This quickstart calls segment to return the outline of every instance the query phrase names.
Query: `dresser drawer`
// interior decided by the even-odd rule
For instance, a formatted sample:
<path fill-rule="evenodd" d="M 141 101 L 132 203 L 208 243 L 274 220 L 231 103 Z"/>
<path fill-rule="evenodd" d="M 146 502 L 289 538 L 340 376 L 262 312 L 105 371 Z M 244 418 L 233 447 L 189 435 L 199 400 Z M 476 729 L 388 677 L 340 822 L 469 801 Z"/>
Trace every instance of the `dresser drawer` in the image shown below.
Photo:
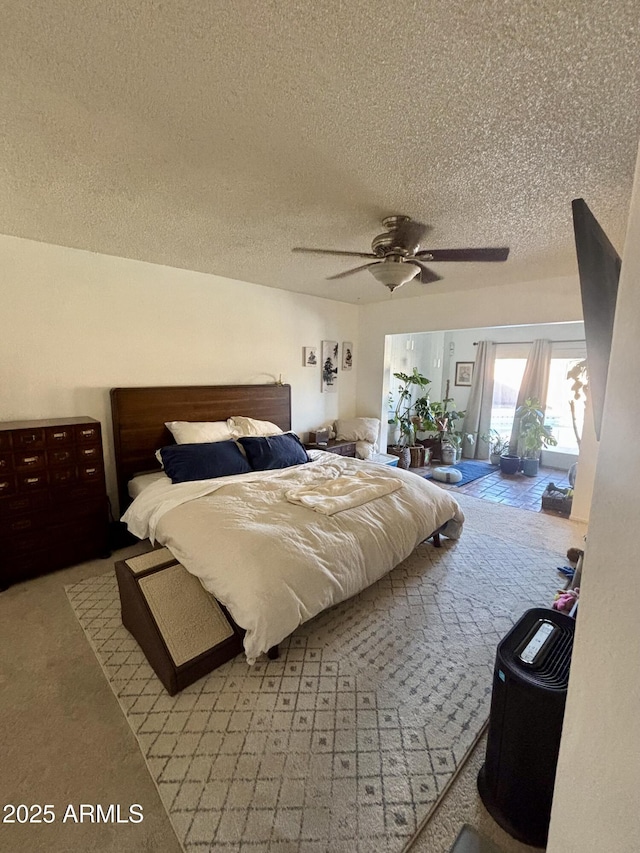
<path fill-rule="evenodd" d="M 48 448 L 57 446 L 73 444 L 75 436 L 75 429 L 73 425 L 66 426 L 54 426 L 45 428 L 45 443 Z"/>
<path fill-rule="evenodd" d="M 0 430 L 0 451 L 6 451 L 11 449 L 12 445 L 11 432 L 7 430 Z"/>
<path fill-rule="evenodd" d="M 44 429 L 39 429 L 23 429 L 15 430 L 12 435 L 13 449 L 17 452 L 24 450 L 32 450 L 44 448 Z"/>
<path fill-rule="evenodd" d="M 23 451 L 13 454 L 13 461 L 16 472 L 36 471 L 43 470 L 46 466 L 46 456 L 43 450 L 35 450 L 31 451 Z"/>
<path fill-rule="evenodd" d="M 102 448 L 100 444 L 94 445 L 88 444 L 86 445 L 82 444 L 77 446 L 77 459 L 81 464 L 84 460 L 89 463 L 99 463 L 99 465 L 103 465 L 102 452 Z"/>
<path fill-rule="evenodd" d="M 36 491 L 30 494 L 17 494 L 4 498 L 0 499 L 0 520 L 9 519 L 19 515 L 34 513 L 47 508 L 49 505 L 49 496 L 47 491 Z"/>
<path fill-rule="evenodd" d="M 0 475 L 0 497 L 7 495 L 11 495 L 16 492 L 17 488 L 16 480 L 14 476 Z"/>
<path fill-rule="evenodd" d="M 91 424 L 75 425 L 75 441 L 79 444 L 91 444 L 100 443 L 101 439 L 101 435 L 100 424 L 96 423 L 97 424 Z"/>
<path fill-rule="evenodd" d="M 76 466 L 62 466 L 60 467 L 52 468 L 49 472 L 49 485 L 53 487 L 68 485 L 77 481 Z"/>
<path fill-rule="evenodd" d="M 104 479 L 104 470 L 100 459 L 100 464 L 94 462 L 82 463 L 78 465 L 78 477 L 81 482 L 97 482 L 102 483 Z"/>
<path fill-rule="evenodd" d="M 28 492 L 47 488 L 48 484 L 47 471 L 34 471 L 32 472 L 24 472 L 16 474 L 16 479 L 19 492 Z"/>
<path fill-rule="evenodd" d="M 75 447 L 72 445 L 68 446 L 61 446 L 48 449 L 46 453 L 47 463 L 50 468 L 60 466 L 68 466 L 71 464 L 75 463 L 76 455 Z"/>
<path fill-rule="evenodd" d="M 74 512 L 86 502 L 100 497 L 101 499 L 106 500 L 104 488 L 104 482 L 101 478 L 97 480 L 81 481 L 77 480 L 70 484 L 63 484 L 50 490 L 52 508 L 67 508 L 69 512 Z"/>
<path fill-rule="evenodd" d="M 35 552 L 45 548 L 50 540 L 50 536 L 47 529 L 32 522 L 31 526 L 27 526 L 9 531 L 5 530 L 2 543 L 3 553 L 10 557 L 17 557 Z"/>

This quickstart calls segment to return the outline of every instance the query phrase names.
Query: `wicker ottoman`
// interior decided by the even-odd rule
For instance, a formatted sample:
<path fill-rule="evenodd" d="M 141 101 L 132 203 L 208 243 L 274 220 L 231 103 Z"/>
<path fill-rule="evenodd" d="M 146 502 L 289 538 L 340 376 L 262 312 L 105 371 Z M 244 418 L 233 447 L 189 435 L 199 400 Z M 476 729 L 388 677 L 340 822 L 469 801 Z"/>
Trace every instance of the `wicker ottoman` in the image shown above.
<path fill-rule="evenodd" d="M 138 642 L 154 671 L 171 696 L 243 651 L 242 639 L 243 631 L 235 624 L 226 611 L 174 557 L 168 549 L 162 548 L 133 558 L 115 563 L 121 606 L 122 622 Z"/>

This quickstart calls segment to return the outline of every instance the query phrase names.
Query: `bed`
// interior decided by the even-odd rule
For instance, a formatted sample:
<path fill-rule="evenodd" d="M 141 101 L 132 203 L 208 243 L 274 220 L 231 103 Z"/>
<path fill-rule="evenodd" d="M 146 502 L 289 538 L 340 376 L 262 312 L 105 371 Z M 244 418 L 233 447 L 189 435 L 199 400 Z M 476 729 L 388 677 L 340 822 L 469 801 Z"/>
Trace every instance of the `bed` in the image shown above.
<path fill-rule="evenodd" d="M 457 538 L 462 530 L 463 514 L 451 494 L 414 473 L 320 451 L 310 451 L 306 461 L 284 467 L 174 483 L 159 468 L 155 451 L 172 443 L 165 421 L 222 421 L 237 414 L 273 423 L 286 433 L 291 427 L 290 387 L 286 385 L 250 385 L 246 386 L 195 386 L 164 388 L 119 388 L 111 391 L 116 468 L 123 519 L 135 535 L 167 547 L 175 557 L 222 604 L 244 632 L 244 649 L 249 664 L 276 646 L 309 618 L 357 593 L 382 577 L 410 554 L 419 543 L 435 534 Z"/>

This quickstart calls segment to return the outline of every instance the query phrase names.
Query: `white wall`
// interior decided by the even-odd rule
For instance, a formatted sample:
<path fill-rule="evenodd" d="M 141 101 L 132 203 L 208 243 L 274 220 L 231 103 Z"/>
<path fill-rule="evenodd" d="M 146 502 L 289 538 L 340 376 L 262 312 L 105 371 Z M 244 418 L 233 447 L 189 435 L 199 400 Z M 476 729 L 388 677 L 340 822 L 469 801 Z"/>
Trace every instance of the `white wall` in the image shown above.
<path fill-rule="evenodd" d="M 358 357 L 358 307 L 214 276 L 9 237 L 0 235 L 3 309 L 0 340 L 0 421 L 87 415 L 102 421 L 110 495 L 115 495 L 112 461 L 112 438 L 109 393 L 110 387 L 181 384 L 269 383 L 281 378 L 292 386 L 292 427 L 301 434 L 331 419 L 354 416 Z M 355 366 L 351 372 L 340 372 L 337 394 L 321 393 L 320 367 L 303 367 L 303 346 L 320 345 L 323 339 L 354 342 Z"/>
<path fill-rule="evenodd" d="M 640 842 L 640 760 L 640 578 L 638 552 L 640 457 L 636 426 L 640 421 L 640 372 L 635 368 L 640 356 L 640 164 L 639 157 L 620 278 L 599 454 L 585 557 L 575 642 L 547 853 L 583 853 L 587 851 L 637 852 Z"/>

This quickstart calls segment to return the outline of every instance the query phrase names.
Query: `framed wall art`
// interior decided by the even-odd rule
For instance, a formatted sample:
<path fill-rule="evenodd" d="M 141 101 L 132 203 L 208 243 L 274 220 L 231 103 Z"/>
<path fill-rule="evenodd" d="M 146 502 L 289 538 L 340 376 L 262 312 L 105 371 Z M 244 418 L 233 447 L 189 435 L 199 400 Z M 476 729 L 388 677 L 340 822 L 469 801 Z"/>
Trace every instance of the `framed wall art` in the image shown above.
<path fill-rule="evenodd" d="M 471 386 L 473 376 L 474 362 L 456 362 L 455 375 L 455 386 Z"/>
<path fill-rule="evenodd" d="M 353 343 L 348 341 L 344 341 L 342 345 L 342 370 L 351 370 L 353 365 Z"/>
<path fill-rule="evenodd" d="M 315 366 L 318 364 L 317 351 L 317 347 L 313 346 L 303 347 L 303 362 L 304 366 Z"/>
<path fill-rule="evenodd" d="M 337 392 L 339 344 L 335 341 L 322 341 L 321 357 L 322 367 L 322 391 L 329 392 Z"/>

